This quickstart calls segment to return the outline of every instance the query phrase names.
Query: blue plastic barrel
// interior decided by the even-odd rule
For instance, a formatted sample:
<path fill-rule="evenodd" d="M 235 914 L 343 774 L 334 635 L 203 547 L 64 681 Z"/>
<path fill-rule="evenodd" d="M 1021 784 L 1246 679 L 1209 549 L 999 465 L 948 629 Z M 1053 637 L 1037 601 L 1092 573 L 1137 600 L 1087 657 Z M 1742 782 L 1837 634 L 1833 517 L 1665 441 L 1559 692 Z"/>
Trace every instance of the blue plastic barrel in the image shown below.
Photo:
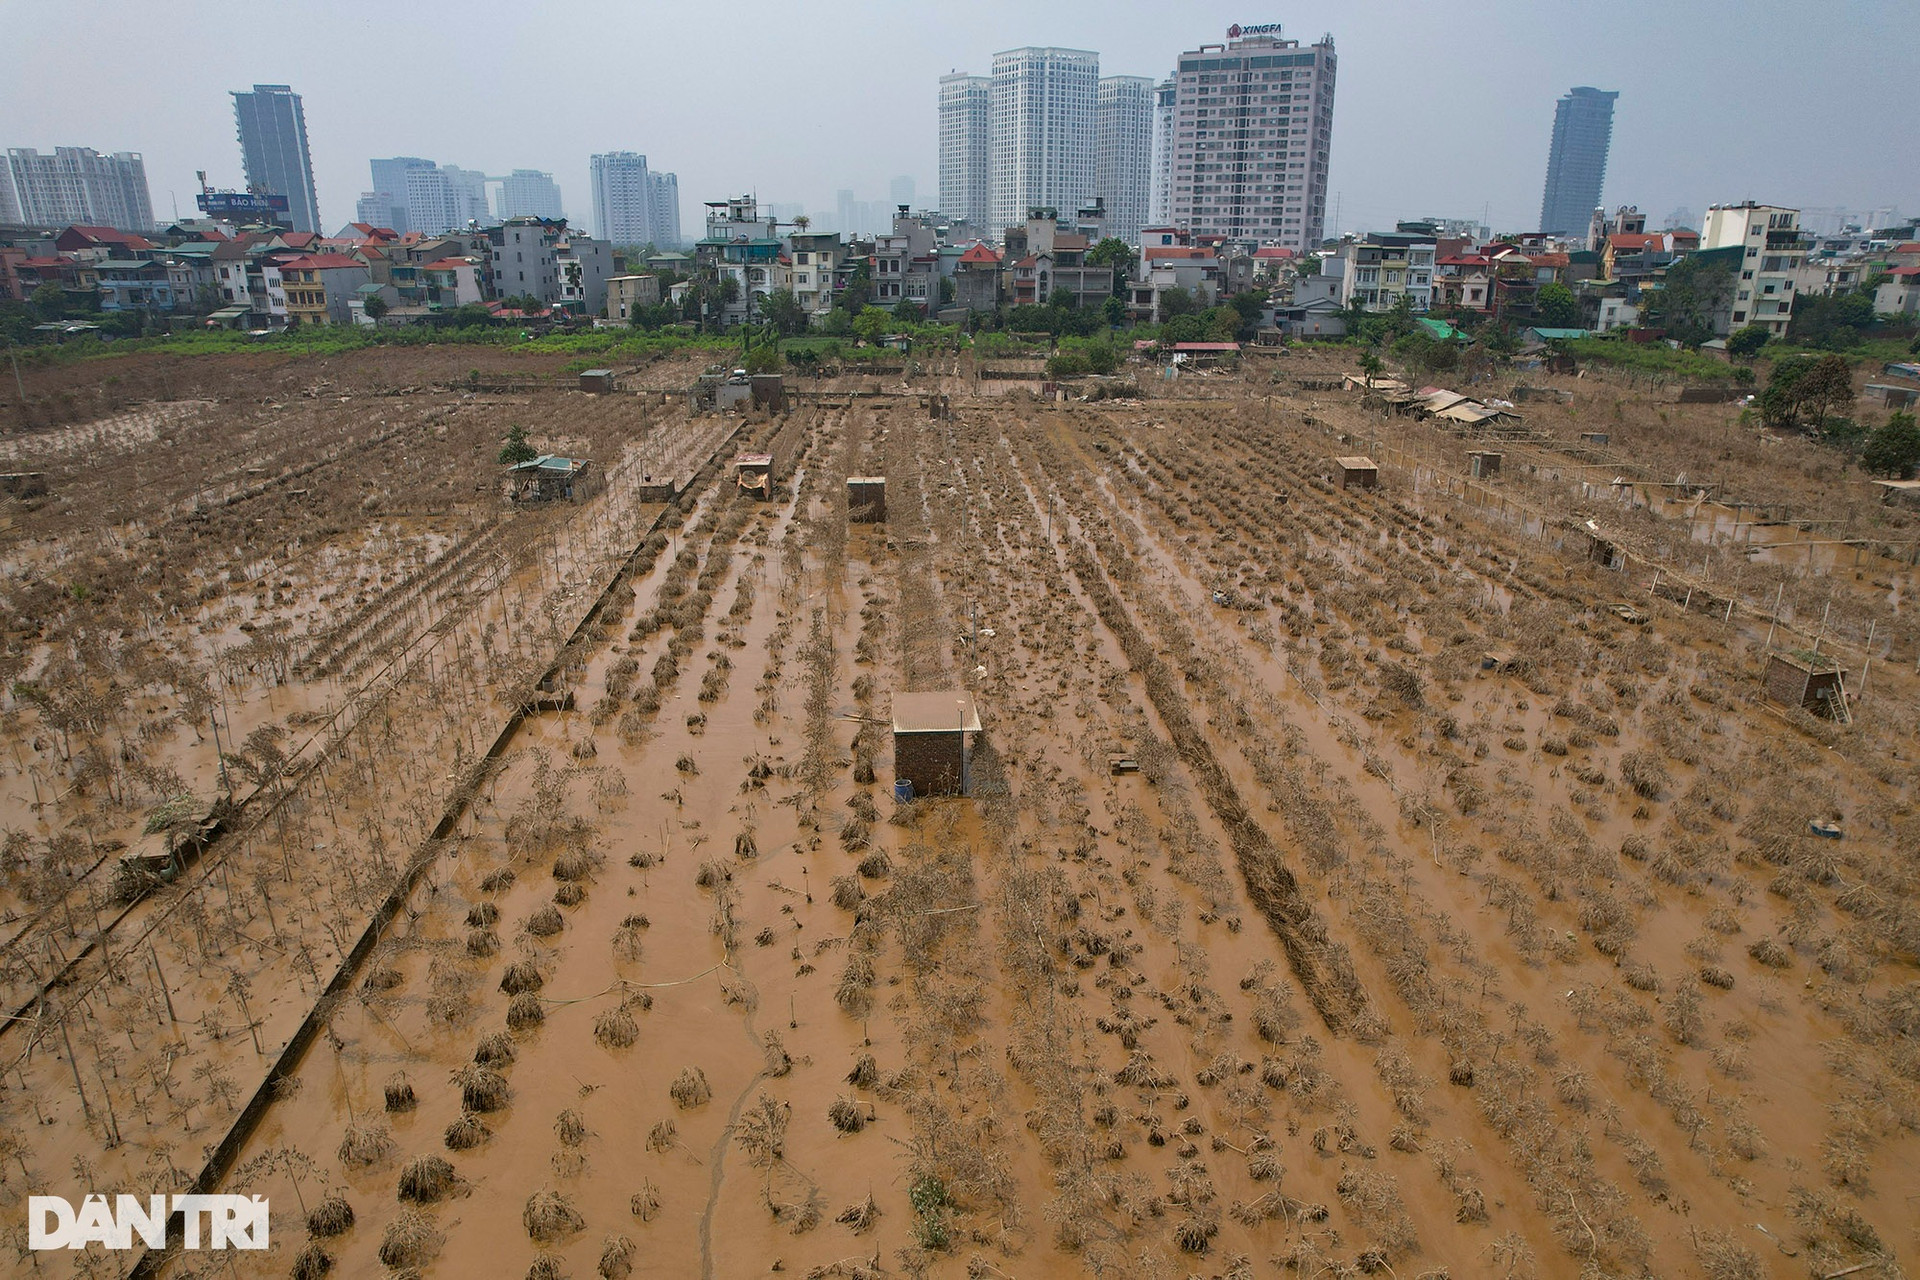
<path fill-rule="evenodd" d="M 914 797 L 914 787 L 911 779 L 900 778 L 895 780 L 894 787 L 894 797 L 897 802 L 904 803 L 911 802 Z"/>

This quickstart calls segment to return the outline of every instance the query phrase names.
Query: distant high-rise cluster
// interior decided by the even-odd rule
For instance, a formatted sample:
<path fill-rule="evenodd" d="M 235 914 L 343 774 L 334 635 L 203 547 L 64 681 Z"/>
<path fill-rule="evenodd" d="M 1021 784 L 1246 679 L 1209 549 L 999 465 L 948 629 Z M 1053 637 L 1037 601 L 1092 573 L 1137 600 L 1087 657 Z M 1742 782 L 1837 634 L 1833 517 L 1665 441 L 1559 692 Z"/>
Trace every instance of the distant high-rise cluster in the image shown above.
<path fill-rule="evenodd" d="M 1050 207 L 1068 215 L 1097 200 L 1104 204 L 1104 231 L 1131 241 L 1145 225 L 1173 223 L 1190 232 L 1304 249 L 1319 239 L 1324 221 L 1335 68 L 1331 36 L 1308 48 L 1281 38 L 1279 25 L 1230 29 L 1227 45 L 1205 45 L 1181 56 L 1175 76 L 1161 81 L 1131 76 L 1100 76 L 1098 54 L 1080 50 L 1030 46 L 995 54 L 992 76 L 946 75 L 940 81 L 941 211 L 993 230 L 1023 221 L 1032 207 Z"/>
<path fill-rule="evenodd" d="M 646 155 L 622 151 L 591 156 L 593 207 L 598 237 L 617 245 L 637 245 L 651 243 L 660 249 L 677 248 L 681 242 L 677 175 L 649 170 Z"/>
<path fill-rule="evenodd" d="M 1331 35 L 1308 47 L 1282 37 L 1278 23 L 1265 26 L 1230 28 L 1226 45 L 1203 45 L 1180 56 L 1174 81 L 1172 161 L 1167 221 L 1196 235 L 1215 235 L 1306 251 L 1317 245 L 1323 235 L 1337 60 Z"/>
<path fill-rule="evenodd" d="M 318 232 L 320 225 L 302 98 L 288 86 L 255 84 L 250 92 L 236 91 L 232 93 L 244 171 L 249 192 L 284 196 L 288 200 L 287 220 L 294 231 Z"/>
<path fill-rule="evenodd" d="M 1097 52 L 1051 47 L 1023 47 L 994 55 L 992 76 L 946 75 L 940 81 L 940 163 L 942 212 L 987 230 L 1024 222 L 1030 209 L 1045 206 L 1070 214 L 1098 198 L 1105 202 L 1110 233 L 1131 238 L 1145 219 L 1151 191 L 1153 82 L 1139 77 L 1100 77 Z"/>
<path fill-rule="evenodd" d="M 124 152 L 105 155 L 85 147 L 58 147 L 48 156 L 30 148 L 11 148 L 0 165 L 0 223 L 22 223 L 36 226 L 91 225 L 146 232 L 155 226 L 142 155 Z"/>
<path fill-rule="evenodd" d="M 499 219 L 521 216 L 561 219 L 560 193 L 550 174 L 521 168 L 498 180 L 483 173 L 416 157 L 395 157 L 370 161 L 373 190 L 362 194 L 356 208 L 356 220 L 375 227 L 386 227 L 402 234 L 410 232 L 433 235 Z"/>
<path fill-rule="evenodd" d="M 1549 159 L 1543 195 L 1540 230 L 1552 234 L 1574 234 L 1586 228 L 1594 209 L 1600 206 L 1609 149 L 1614 105 L 1619 93 L 1578 86 L 1560 99 L 1556 108 Z"/>

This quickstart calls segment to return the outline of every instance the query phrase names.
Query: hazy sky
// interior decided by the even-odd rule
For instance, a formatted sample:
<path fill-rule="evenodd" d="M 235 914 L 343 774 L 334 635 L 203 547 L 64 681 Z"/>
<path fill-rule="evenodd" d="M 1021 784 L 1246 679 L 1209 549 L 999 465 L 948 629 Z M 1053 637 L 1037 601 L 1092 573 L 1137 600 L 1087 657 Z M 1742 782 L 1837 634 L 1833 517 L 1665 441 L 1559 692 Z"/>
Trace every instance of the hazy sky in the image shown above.
<path fill-rule="evenodd" d="M 7 73 L 0 77 L 0 146 L 77 145 L 144 152 L 157 217 L 191 213 L 197 168 L 217 186 L 243 186 L 229 90 L 286 82 L 303 95 L 324 229 L 348 222 L 375 156 L 417 155 L 498 175 L 520 166 L 554 172 L 571 217 L 588 220 L 590 153 L 627 148 L 680 175 L 683 229 L 693 238 L 701 202 L 741 191 L 830 211 L 839 188 L 883 200 L 893 175 L 913 176 L 922 206 L 937 201 L 937 77 L 951 69 L 986 74 L 994 51 L 1029 44 L 1096 49 L 1103 74 L 1166 75 L 1182 50 L 1223 39 L 1228 24 L 1278 21 L 1305 43 L 1331 31 L 1339 57 L 1331 172 L 1341 230 L 1386 227 L 1398 216 L 1489 216 L 1496 229 L 1530 229 L 1537 223 L 1554 101 L 1576 84 L 1620 91 L 1604 200 L 1637 204 L 1658 225 L 1672 209 L 1748 199 L 1806 207 L 1920 209 L 1920 107 L 1911 40 L 1920 8 L 1908 0 L 1460 0 L 1350 0 L 1257 7 L 1248 0 L 1006 0 L 664 3 L 296 0 L 252 4 L 190 0 L 0 0 Z"/>

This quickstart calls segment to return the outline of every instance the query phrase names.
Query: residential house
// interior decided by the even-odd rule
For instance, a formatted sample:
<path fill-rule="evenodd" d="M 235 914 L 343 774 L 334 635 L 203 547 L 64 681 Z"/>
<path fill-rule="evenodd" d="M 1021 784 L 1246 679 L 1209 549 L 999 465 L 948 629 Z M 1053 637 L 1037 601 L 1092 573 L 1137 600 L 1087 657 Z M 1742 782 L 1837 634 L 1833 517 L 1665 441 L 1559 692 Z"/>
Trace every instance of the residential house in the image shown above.
<path fill-rule="evenodd" d="M 998 310 L 1001 299 L 1001 258 L 987 245 L 982 241 L 966 249 L 959 258 L 955 275 L 956 305 L 974 313 L 992 313 Z"/>
<path fill-rule="evenodd" d="M 695 245 L 695 261 L 699 268 L 712 272 L 717 279 L 735 281 L 735 299 L 722 305 L 721 321 L 731 324 L 758 318 L 761 300 L 774 288 L 775 267 L 785 247 L 778 233 L 777 219 L 759 216 L 756 197 L 748 195 L 708 203 L 707 234 Z"/>
<path fill-rule="evenodd" d="M 465 305 L 482 303 L 487 300 L 482 278 L 484 260 L 478 257 L 447 257 L 421 265 L 418 269 L 418 279 L 425 306 L 436 309 L 450 309 Z"/>
<path fill-rule="evenodd" d="M 1702 230 L 1703 249 L 1741 248 L 1742 256 L 1732 297 L 1713 320 L 1714 332 L 1720 337 L 1755 324 L 1777 337 L 1785 337 L 1791 316 L 1797 276 L 1810 243 L 1799 229 L 1797 210 L 1746 202 L 1736 205 L 1711 205 Z"/>
<path fill-rule="evenodd" d="M 1436 258 L 1432 304 L 1435 309 L 1479 312 L 1484 314 L 1491 311 L 1493 306 L 1492 269 L 1490 260 L 1481 253 L 1456 253 Z"/>
<path fill-rule="evenodd" d="M 564 221 L 532 217 L 515 217 L 488 231 L 493 284 L 496 297 L 531 297 L 544 302 L 556 301 L 560 295 L 560 272 L 558 262 L 558 245 L 567 228 Z"/>
<path fill-rule="evenodd" d="M 605 318 L 622 323 L 630 323 L 635 313 L 658 305 L 660 300 L 659 278 L 652 274 L 624 274 L 611 277 L 606 281 L 607 298 L 605 308 Z"/>
<path fill-rule="evenodd" d="M 1076 308 L 1102 305 L 1113 294 L 1114 276 L 1113 268 L 1088 266 L 1085 259 L 1092 246 L 1087 234 L 1061 229 L 1052 208 L 1038 207 L 1030 210 L 1025 228 L 1009 228 L 1003 241 L 1009 262 L 1009 294 L 1012 304 L 1048 305 L 1058 296 Z"/>
<path fill-rule="evenodd" d="M 916 305 L 925 315 L 938 306 L 938 262 L 933 229 L 925 221 L 911 217 L 907 205 L 898 206 L 892 234 L 875 237 L 872 261 L 872 303 L 889 309 L 903 301 Z"/>
<path fill-rule="evenodd" d="M 284 286 L 288 325 L 352 324 L 349 304 L 359 287 L 370 282 L 367 265 L 358 259 L 340 254 L 319 254 L 294 257 L 279 263 L 279 273 Z"/>
<path fill-rule="evenodd" d="M 792 280 L 791 288 L 799 305 L 810 318 L 824 317 L 831 311 L 835 296 L 834 285 L 835 271 L 844 253 L 839 232 L 797 232 L 789 237 Z"/>
<path fill-rule="evenodd" d="M 575 314 L 598 315 L 604 310 L 606 302 L 606 280 L 612 273 L 612 250 L 609 241 L 592 239 L 578 232 L 565 230 L 555 244 L 555 259 L 558 293 L 542 300 L 557 301 Z"/>
<path fill-rule="evenodd" d="M 1874 306 L 1876 313 L 1909 318 L 1920 315 L 1920 266 L 1900 266 L 1893 269 L 1875 291 Z"/>
<path fill-rule="evenodd" d="M 98 283 L 99 308 L 105 312 L 137 311 L 146 312 L 171 312 L 179 305 L 167 264 L 153 258 L 107 259 L 92 263 Z"/>
<path fill-rule="evenodd" d="M 1391 311 L 1404 296 L 1416 313 L 1431 309 L 1437 244 L 1434 236 L 1417 233 L 1385 233 L 1375 232 L 1343 242 L 1340 255 L 1345 260 L 1342 305 L 1370 311 Z"/>

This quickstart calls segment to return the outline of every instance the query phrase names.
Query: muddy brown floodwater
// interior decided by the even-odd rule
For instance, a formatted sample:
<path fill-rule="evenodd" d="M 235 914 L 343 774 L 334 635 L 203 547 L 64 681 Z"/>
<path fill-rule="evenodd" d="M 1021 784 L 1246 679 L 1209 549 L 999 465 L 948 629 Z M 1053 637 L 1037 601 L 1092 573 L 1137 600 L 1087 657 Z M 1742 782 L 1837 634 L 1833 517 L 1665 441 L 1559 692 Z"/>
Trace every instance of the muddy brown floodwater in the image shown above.
<path fill-rule="evenodd" d="M 274 372 L 284 408 L 240 402 L 234 369 L 138 370 L 180 393 L 7 442 L 57 475 L 52 498 L 7 513 L 9 701 L 0 784 L 6 831 L 0 1171 L 13 1273 L 126 1274 L 131 1255 L 32 1256 L 21 1228 L 25 1193 L 208 1188 L 270 1197 L 273 1247 L 264 1254 L 156 1253 L 140 1274 L 189 1276 L 1465 1276 L 1899 1276 L 1920 1242 L 1920 997 L 1912 731 L 1920 705 L 1909 524 L 1810 474 L 1799 448 L 1732 437 L 1725 415 L 1591 375 L 1490 444 L 1315 387 L 1342 367 L 1333 354 L 1299 353 L 1152 386 L 1146 400 L 1050 403 L 937 370 L 919 385 L 820 382 L 782 417 L 699 417 L 656 396 L 472 395 L 411 384 L 386 351 L 367 363 Z M 968 746 L 969 797 L 894 798 L 893 696 L 970 692 L 985 728 Z M 509 426 L 606 462 L 604 495 L 516 513 L 493 496 L 491 454 Z M 225 772 L 237 802 L 203 856 L 169 884 L 115 885 L 119 850 L 204 808 Z M 1850 724 L 1765 702 L 1768 651 L 1812 648 L 1849 668 Z M 726 463 L 747 448 L 776 458 L 771 500 L 741 492 Z M 1368 448 L 1383 465 L 1379 490 L 1341 490 L 1329 457 Z M 847 476 L 885 476 L 885 521 L 855 521 Z M 221 465 L 193 424 L 243 431 L 258 462 Z M 639 478 L 669 470 L 684 489 L 673 503 L 639 502 Z M 1661 489 L 1680 473 L 1714 476 L 1713 502 Z M 1467 449 L 1503 448 L 1502 476 L 1473 479 Z M 398 447 L 409 483 L 367 458 Z M 1600 420 L 1620 455 L 1581 441 Z"/>

